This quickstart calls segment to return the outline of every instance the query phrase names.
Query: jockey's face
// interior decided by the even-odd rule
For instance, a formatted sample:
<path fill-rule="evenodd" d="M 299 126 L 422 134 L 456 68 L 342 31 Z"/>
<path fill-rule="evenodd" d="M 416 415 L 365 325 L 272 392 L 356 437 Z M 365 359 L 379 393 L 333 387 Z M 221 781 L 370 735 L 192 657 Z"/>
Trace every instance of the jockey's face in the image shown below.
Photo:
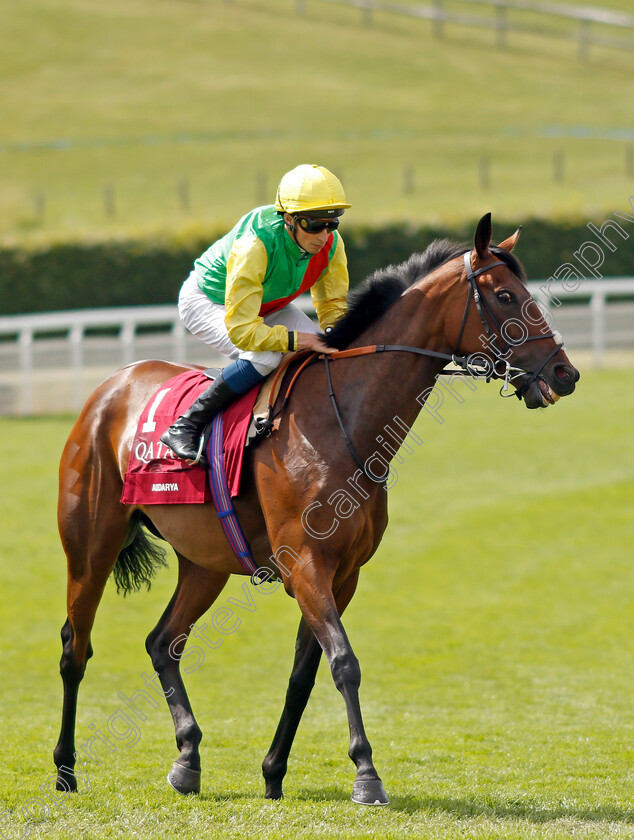
<path fill-rule="evenodd" d="M 297 242 L 301 248 L 311 254 L 316 254 L 326 245 L 330 232 L 327 228 L 314 233 L 310 233 L 304 230 L 299 223 L 295 223 L 295 237 Z M 285 213 L 284 218 L 287 225 L 287 234 L 292 235 L 288 227 L 293 225 L 293 217 Z M 324 224 L 332 219 L 324 218 Z"/>

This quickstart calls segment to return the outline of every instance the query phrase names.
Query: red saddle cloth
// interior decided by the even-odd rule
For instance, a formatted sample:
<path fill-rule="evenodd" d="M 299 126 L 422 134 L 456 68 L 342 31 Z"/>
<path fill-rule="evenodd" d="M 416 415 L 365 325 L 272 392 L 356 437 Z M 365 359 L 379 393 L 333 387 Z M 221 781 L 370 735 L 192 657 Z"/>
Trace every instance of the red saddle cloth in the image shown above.
<path fill-rule="evenodd" d="M 198 465 L 191 466 L 175 456 L 160 440 L 160 436 L 193 402 L 210 384 L 211 380 L 201 371 L 187 371 L 163 383 L 148 402 L 141 415 L 132 448 L 121 499 L 123 504 L 168 504 L 203 503 L 211 499 L 205 468 Z M 257 385 L 230 405 L 224 412 L 223 423 L 224 428 L 223 447 L 228 486 L 232 497 L 239 495 L 241 471 L 243 463 L 246 437 L 260 385 Z"/>

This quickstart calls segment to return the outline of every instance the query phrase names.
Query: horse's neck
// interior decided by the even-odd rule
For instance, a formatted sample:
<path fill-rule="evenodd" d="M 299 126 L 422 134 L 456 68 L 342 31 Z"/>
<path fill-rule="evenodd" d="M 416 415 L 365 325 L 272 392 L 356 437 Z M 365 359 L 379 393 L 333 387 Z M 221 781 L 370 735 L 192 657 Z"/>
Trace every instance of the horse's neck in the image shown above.
<path fill-rule="evenodd" d="M 367 364 L 368 374 L 358 378 L 358 366 L 354 379 L 354 387 L 344 400 L 348 403 L 347 415 L 354 417 L 354 434 L 360 450 L 367 451 L 368 447 L 376 447 L 377 438 L 384 437 L 384 429 L 398 427 L 404 436 L 404 427 L 411 428 L 446 361 L 401 351 L 387 351 L 365 358 L 372 361 Z M 365 331 L 355 345 L 380 344 L 394 344 L 451 353 L 444 335 L 444 313 L 440 295 L 427 285 L 416 285 L 400 298 L 378 321 Z"/>

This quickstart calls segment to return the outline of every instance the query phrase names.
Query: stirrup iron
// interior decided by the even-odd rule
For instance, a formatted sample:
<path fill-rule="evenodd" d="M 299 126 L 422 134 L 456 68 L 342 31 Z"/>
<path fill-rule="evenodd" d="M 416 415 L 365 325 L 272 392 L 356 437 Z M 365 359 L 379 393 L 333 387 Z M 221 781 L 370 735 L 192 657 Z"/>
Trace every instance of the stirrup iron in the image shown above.
<path fill-rule="evenodd" d="M 201 459 L 204 447 L 205 437 L 204 433 L 201 433 L 200 440 L 197 452 L 196 458 L 192 462 L 193 465 L 197 465 Z"/>

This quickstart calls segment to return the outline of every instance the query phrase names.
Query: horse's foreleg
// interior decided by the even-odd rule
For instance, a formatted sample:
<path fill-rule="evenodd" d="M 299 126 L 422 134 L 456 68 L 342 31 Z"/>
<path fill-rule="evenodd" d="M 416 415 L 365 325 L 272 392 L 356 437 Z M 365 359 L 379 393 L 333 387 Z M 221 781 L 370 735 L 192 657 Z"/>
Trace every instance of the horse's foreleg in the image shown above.
<path fill-rule="evenodd" d="M 322 650 L 313 632 L 302 617 L 300 623 L 296 643 L 296 653 L 286 695 L 284 708 L 269 751 L 262 764 L 262 770 L 265 780 L 265 797 L 271 799 L 280 799 L 282 795 L 282 782 L 287 770 L 287 760 L 298 726 L 314 685 Z"/>
<path fill-rule="evenodd" d="M 302 617 L 298 630 L 294 663 L 288 686 L 284 708 L 271 746 L 262 766 L 266 787 L 265 798 L 278 799 L 282 797 L 282 782 L 287 770 L 287 760 L 303 713 L 311 694 L 322 653 L 322 649 L 317 639 L 304 618 Z M 336 604 L 340 616 L 357 588 L 358 572 L 346 581 L 336 594 Z"/>
<path fill-rule="evenodd" d="M 146 647 L 159 678 L 174 723 L 177 746 L 180 754 L 168 775 L 168 783 L 180 794 L 198 793 L 200 788 L 201 767 L 199 749 L 202 733 L 195 719 L 180 672 L 180 661 L 185 643 L 192 626 L 217 598 L 228 580 L 228 574 L 210 571 L 195 565 L 179 554 L 179 580 L 174 594 L 155 629 L 151 632 L 146 641 Z M 199 659 L 197 667 L 203 662 Z"/>
<path fill-rule="evenodd" d="M 359 700 L 359 689 L 361 678 L 360 667 L 342 624 L 336 602 L 330 586 L 330 581 L 321 564 L 308 561 L 293 576 L 293 590 L 303 615 L 316 637 L 328 660 L 335 685 L 345 699 L 350 733 L 349 755 L 356 766 L 357 772 L 353 788 L 353 801 L 360 804 L 377 805 L 387 805 L 389 800 L 372 761 L 372 749 L 364 729 Z"/>

